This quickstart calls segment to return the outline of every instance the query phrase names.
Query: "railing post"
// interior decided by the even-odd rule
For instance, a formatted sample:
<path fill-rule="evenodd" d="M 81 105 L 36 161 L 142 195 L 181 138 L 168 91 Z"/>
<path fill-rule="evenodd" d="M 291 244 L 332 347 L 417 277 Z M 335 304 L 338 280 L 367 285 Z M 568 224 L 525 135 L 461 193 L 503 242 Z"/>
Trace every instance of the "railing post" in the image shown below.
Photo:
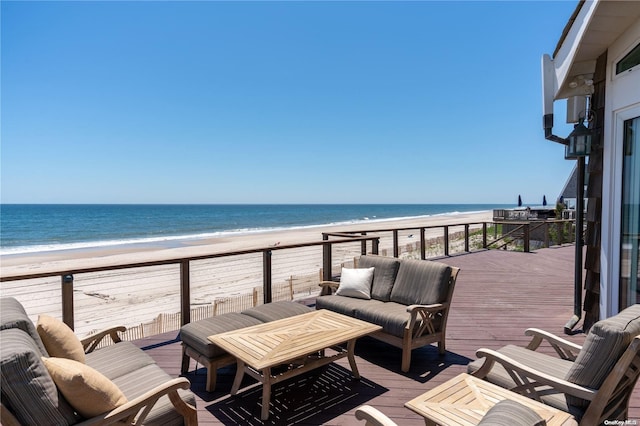
<path fill-rule="evenodd" d="M 524 252 L 528 253 L 529 251 L 530 253 L 530 227 L 529 223 L 525 223 L 523 227 L 523 236 Z"/>
<path fill-rule="evenodd" d="M 394 229 L 393 232 L 393 256 L 394 258 L 398 258 L 399 256 L 398 237 L 398 230 Z"/>
<path fill-rule="evenodd" d="M 470 237 L 469 232 L 469 224 L 465 224 L 464 226 L 465 240 L 465 252 L 469 252 L 469 241 Z"/>
<path fill-rule="evenodd" d="M 379 254 L 379 237 L 378 237 L 372 240 L 372 254 L 377 255 Z"/>
<path fill-rule="evenodd" d="M 486 249 L 487 247 L 487 223 L 485 222 L 483 222 L 482 233 L 482 247 Z"/>
<path fill-rule="evenodd" d="M 73 294 L 74 288 L 74 278 L 72 274 L 61 275 L 61 285 L 62 307 L 62 316 L 63 322 L 73 330 L 74 328 L 74 298 Z"/>
<path fill-rule="evenodd" d="M 549 223 L 545 221 L 544 230 L 544 247 L 547 248 L 550 246 L 550 240 Z"/>
<path fill-rule="evenodd" d="M 331 243 L 323 243 L 323 281 L 331 281 L 332 277 L 332 248 Z M 323 240 L 328 241 L 328 235 L 323 234 Z"/>
<path fill-rule="evenodd" d="M 449 226 L 445 225 L 444 228 L 444 256 L 449 256 Z"/>
<path fill-rule="evenodd" d="M 180 263 L 180 293 L 181 315 L 181 325 L 184 325 L 190 323 L 191 306 L 190 301 L 190 264 L 189 260 L 183 259 Z"/>
<path fill-rule="evenodd" d="M 366 251 L 367 250 L 366 245 L 366 240 L 362 240 L 364 241 L 361 241 L 361 255 L 365 255 L 367 254 Z M 361 234 L 362 236 L 366 236 L 367 234 L 366 232 L 362 232 Z"/>
<path fill-rule="evenodd" d="M 558 239 L 558 245 L 563 245 L 564 233 L 566 222 L 557 222 L 556 224 Z"/>
<path fill-rule="evenodd" d="M 267 304 L 272 302 L 272 250 L 265 250 L 263 253 L 263 303 Z"/>
<path fill-rule="evenodd" d="M 421 228 L 420 229 L 420 249 L 421 259 L 424 260 L 426 259 L 426 247 L 425 228 L 423 227 Z"/>

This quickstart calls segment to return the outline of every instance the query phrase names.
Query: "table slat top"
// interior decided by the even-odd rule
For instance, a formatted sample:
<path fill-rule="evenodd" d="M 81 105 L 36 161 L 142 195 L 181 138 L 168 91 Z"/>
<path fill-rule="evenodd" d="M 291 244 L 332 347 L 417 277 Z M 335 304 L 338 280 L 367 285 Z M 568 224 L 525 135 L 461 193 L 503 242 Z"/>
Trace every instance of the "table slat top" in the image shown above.
<path fill-rule="evenodd" d="M 238 358 L 248 365 L 258 370 L 279 365 L 350 340 L 365 336 L 381 329 L 381 327 L 376 325 L 327 310 L 318 310 L 312 312 L 220 334 L 213 335 L 208 337 L 210 341 Z"/>
<path fill-rule="evenodd" d="M 544 419 L 549 426 L 556 426 L 576 424 L 574 418 L 569 414 L 492 384 L 463 373 L 406 403 L 405 406 L 415 412 L 440 424 L 453 425 L 474 425 L 478 424 L 487 411 L 499 401 L 507 399 L 515 401 L 534 410 Z"/>

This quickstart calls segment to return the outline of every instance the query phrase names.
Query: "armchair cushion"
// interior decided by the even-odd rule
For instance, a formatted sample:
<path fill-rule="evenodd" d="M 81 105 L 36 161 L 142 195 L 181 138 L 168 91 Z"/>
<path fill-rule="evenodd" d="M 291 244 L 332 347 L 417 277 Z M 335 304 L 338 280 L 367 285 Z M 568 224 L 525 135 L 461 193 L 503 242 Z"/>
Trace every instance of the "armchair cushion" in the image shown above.
<path fill-rule="evenodd" d="M 546 426 L 546 421 L 539 416 L 536 412 L 525 406 L 517 402 L 509 400 L 502 400 L 493 406 L 484 416 L 477 426 Z"/>
<path fill-rule="evenodd" d="M 357 268 L 368 268 L 375 267 L 371 289 L 371 298 L 385 302 L 390 301 L 390 296 L 398 271 L 400 264 L 398 259 L 380 256 L 365 255 L 359 258 L 357 264 Z"/>
<path fill-rule="evenodd" d="M 634 337 L 640 334 L 640 304 L 636 304 L 609 318 L 595 323 L 592 327 L 572 367 L 568 372 L 565 379 L 570 382 L 598 390 Z M 567 399 L 569 404 L 585 408 L 590 402 L 568 395 Z"/>
<path fill-rule="evenodd" d="M 70 404 L 85 418 L 90 418 L 114 409 L 127 402 L 126 397 L 116 385 L 98 371 L 84 364 L 74 360 L 64 358 L 42 357 L 43 361 L 55 383 Z"/>
<path fill-rule="evenodd" d="M 416 260 L 402 260 L 390 297 L 391 301 L 406 305 L 421 304 L 426 305 L 440 303 L 445 301 L 449 288 L 448 284 L 451 278 L 451 267 L 442 263 L 430 261 Z M 425 286 L 425 282 L 430 284 Z"/>
<path fill-rule="evenodd" d="M 49 425 L 65 425 L 74 424 L 78 420 L 72 408 L 59 393 L 53 381 L 41 359 L 42 354 L 30 335 L 19 329 L 13 328 L 0 331 L 1 384 L 2 402 L 7 405 L 20 423 L 24 425 L 44 424 Z"/>
<path fill-rule="evenodd" d="M 65 358 L 77 361 L 83 363 L 85 362 L 85 356 L 84 349 L 80 341 L 71 329 L 63 322 L 53 317 L 44 314 L 39 316 L 36 326 L 37 331 L 41 338 L 50 356 L 53 357 Z"/>
<path fill-rule="evenodd" d="M 374 267 L 369 268 L 361 268 L 355 269 L 343 268 L 342 271 L 340 283 L 335 295 L 363 299 L 371 299 L 371 287 L 374 274 Z"/>

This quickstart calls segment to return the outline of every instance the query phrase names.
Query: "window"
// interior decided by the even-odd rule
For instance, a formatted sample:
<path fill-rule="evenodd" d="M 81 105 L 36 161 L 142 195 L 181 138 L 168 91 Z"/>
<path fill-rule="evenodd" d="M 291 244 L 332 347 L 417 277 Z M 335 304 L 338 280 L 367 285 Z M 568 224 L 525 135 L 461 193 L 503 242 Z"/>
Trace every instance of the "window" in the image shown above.
<path fill-rule="evenodd" d="M 634 48 L 626 55 L 616 64 L 616 75 L 631 69 L 640 63 L 640 44 L 639 44 Z"/>
<path fill-rule="evenodd" d="M 640 302 L 640 219 L 640 117 L 624 121 L 624 137 L 622 189 L 622 219 L 620 255 L 620 309 Z"/>

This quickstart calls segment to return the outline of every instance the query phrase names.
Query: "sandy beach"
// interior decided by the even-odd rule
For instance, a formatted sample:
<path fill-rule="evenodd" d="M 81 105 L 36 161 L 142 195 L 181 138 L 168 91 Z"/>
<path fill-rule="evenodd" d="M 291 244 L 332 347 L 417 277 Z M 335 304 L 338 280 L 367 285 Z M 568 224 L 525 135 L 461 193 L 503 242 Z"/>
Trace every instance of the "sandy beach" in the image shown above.
<path fill-rule="evenodd" d="M 1 256 L 2 276 L 43 273 L 103 266 L 109 266 L 202 256 L 221 253 L 272 247 L 274 298 L 286 298 L 292 293 L 299 297 L 316 290 L 322 263 L 322 246 L 293 249 L 282 249 L 289 245 L 320 241 L 324 232 L 370 231 L 378 229 L 409 228 L 399 232 L 399 245 L 409 251 L 419 243 L 418 228 L 425 227 L 488 222 L 492 220 L 492 211 L 395 220 L 366 222 L 352 225 L 326 226 L 278 231 L 259 232 L 229 237 L 180 241 L 171 247 L 156 245 L 131 245 Z M 157 321 L 158 313 L 179 313 L 179 264 L 78 274 L 74 278 L 74 297 L 76 329 L 79 335 L 114 324 L 123 324 L 129 327 Z M 218 314 L 223 310 L 254 303 L 262 298 L 262 253 L 254 253 L 191 262 L 190 269 L 192 306 L 216 307 Z M 60 276 L 2 283 L 2 296 L 16 296 L 25 306 L 29 314 L 45 313 L 60 315 Z M 333 246 L 334 264 L 348 262 L 359 253 L 359 242 Z M 391 232 L 381 233 L 380 254 L 391 254 Z M 443 227 L 426 231 L 426 240 L 443 236 Z M 463 231 L 463 226 L 450 228 L 450 233 Z"/>

